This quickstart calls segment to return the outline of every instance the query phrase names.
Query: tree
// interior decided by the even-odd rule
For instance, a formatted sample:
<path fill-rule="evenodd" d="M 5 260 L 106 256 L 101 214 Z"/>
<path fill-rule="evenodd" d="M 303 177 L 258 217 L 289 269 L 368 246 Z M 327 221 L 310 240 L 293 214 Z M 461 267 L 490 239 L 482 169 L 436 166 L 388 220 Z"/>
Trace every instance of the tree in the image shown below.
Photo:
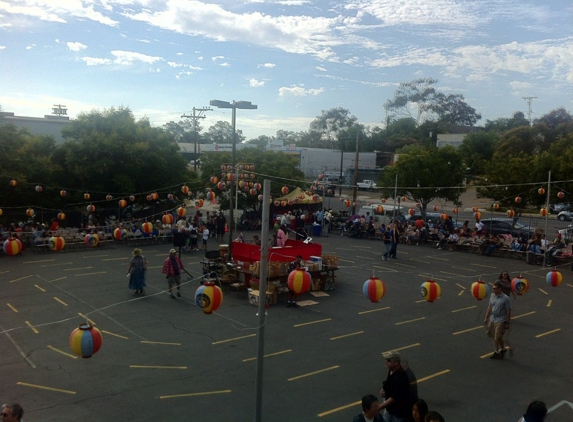
<path fill-rule="evenodd" d="M 499 133 L 504 132 L 508 130 L 522 126 L 530 126 L 528 121 L 522 112 L 516 111 L 511 118 L 499 118 L 495 120 L 486 120 L 485 129 L 487 131 L 494 131 Z"/>
<path fill-rule="evenodd" d="M 498 141 L 498 135 L 494 132 L 480 132 L 467 134 L 462 143 L 458 149 L 464 160 L 465 165 L 471 169 L 471 173 L 479 175 L 484 174 L 488 163 L 492 160 L 494 153 L 496 144 Z"/>
<path fill-rule="evenodd" d="M 350 115 L 350 110 L 340 107 L 339 107 L 328 110 L 322 110 L 321 115 L 314 119 L 310 124 L 310 130 L 321 134 L 321 139 L 323 142 L 324 148 L 333 148 L 334 146 L 339 140 L 338 136 L 340 132 L 353 126 L 357 120 L 357 117 Z M 339 149 L 343 147 L 343 145 L 339 145 Z"/>
<path fill-rule="evenodd" d="M 494 154 L 497 157 L 502 157 L 515 156 L 522 152 L 532 155 L 538 153 L 540 150 L 540 138 L 535 136 L 535 131 L 530 127 L 521 126 L 502 133 L 496 146 Z"/>
<path fill-rule="evenodd" d="M 270 142 L 271 143 L 274 139 L 274 137 L 272 137 L 265 135 L 261 135 L 256 138 L 252 138 L 244 143 L 250 146 L 255 147 L 261 149 L 266 149 Z"/>
<path fill-rule="evenodd" d="M 195 133 L 199 134 L 203 128 L 197 123 L 195 129 L 193 126 L 193 121 L 189 119 L 187 120 L 181 120 L 177 123 L 173 121 L 171 121 L 163 125 L 164 129 L 174 137 L 177 142 L 186 143 L 190 143 L 195 141 Z M 198 139 L 198 143 L 201 143 L 199 137 Z"/>
<path fill-rule="evenodd" d="M 573 116 L 562 107 L 552 110 L 552 111 L 538 119 L 534 120 L 534 125 L 540 124 L 544 124 L 552 129 L 556 129 L 562 125 L 566 125 L 573 122 Z"/>
<path fill-rule="evenodd" d="M 207 133 L 204 134 L 205 143 L 227 144 L 231 144 L 233 141 L 233 129 L 231 124 L 225 121 L 218 121 L 208 129 Z M 236 130 L 236 143 L 242 143 L 245 139 L 244 135 L 243 135 L 241 130 Z"/>
<path fill-rule="evenodd" d="M 425 147 L 417 145 L 411 145 L 403 148 L 400 152 L 397 162 L 392 166 L 385 168 L 380 177 L 379 184 L 382 188 L 381 192 L 383 196 L 395 197 L 395 184 L 397 175 L 397 196 L 404 196 L 413 201 L 420 203 L 422 215 L 425 216 L 428 204 L 435 199 L 441 199 L 458 204 L 459 196 L 466 190 L 463 186 L 464 174 L 464 169 L 462 157 L 453 147 L 449 146 L 439 149 L 435 147 Z"/>

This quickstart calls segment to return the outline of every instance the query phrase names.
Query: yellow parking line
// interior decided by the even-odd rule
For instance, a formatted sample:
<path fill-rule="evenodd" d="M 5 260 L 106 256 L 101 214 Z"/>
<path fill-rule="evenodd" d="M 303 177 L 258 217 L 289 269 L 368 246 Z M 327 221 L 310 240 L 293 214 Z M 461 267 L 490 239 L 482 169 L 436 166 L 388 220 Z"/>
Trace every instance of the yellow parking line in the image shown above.
<path fill-rule="evenodd" d="M 395 265 L 407 267 L 412 268 L 416 268 L 416 267 L 411 265 L 403 264 L 396 262 L 394 262 Z"/>
<path fill-rule="evenodd" d="M 556 332 L 561 331 L 561 328 L 560 328 L 536 335 L 535 337 L 538 338 L 551 334 Z"/>
<path fill-rule="evenodd" d="M 454 313 L 467 310 L 477 308 L 477 306 L 475 305 L 473 306 L 472 306 L 464 308 L 453 310 L 450 312 Z"/>
<path fill-rule="evenodd" d="M 452 273 L 444 271 L 440 271 L 440 273 L 445 274 L 452 275 L 458 277 L 459 277 L 459 273 Z"/>
<path fill-rule="evenodd" d="M 538 288 L 539 291 L 546 295 L 548 295 L 548 293 L 542 289 L 540 288 Z"/>
<path fill-rule="evenodd" d="M 41 287 L 37 285 L 33 285 L 40 290 L 40 291 L 45 292 L 47 291 Z"/>
<path fill-rule="evenodd" d="M 114 258 L 102 259 L 102 261 L 112 261 L 125 260 L 129 259 L 126 257 L 122 257 L 124 258 Z"/>
<path fill-rule="evenodd" d="M 460 267 L 452 266 L 451 268 L 463 270 L 468 271 L 475 272 L 478 271 L 470 268 L 464 267 Z M 458 273 L 457 275 L 459 275 Z"/>
<path fill-rule="evenodd" d="M 109 254 L 95 255 L 90 255 L 92 254 L 81 257 L 85 259 L 88 258 L 92 259 L 95 258 L 99 258 L 109 256 Z"/>
<path fill-rule="evenodd" d="M 101 332 L 112 336 L 124 339 L 128 339 L 129 338 L 118 334 L 116 334 L 105 330 L 101 330 Z"/>
<path fill-rule="evenodd" d="M 67 306 L 69 305 L 57 297 L 53 297 L 54 299 L 60 303 L 65 306 Z"/>
<path fill-rule="evenodd" d="M 279 355 L 292 352 L 291 348 L 283 351 L 267 354 L 262 357 L 265 358 Z M 243 362 L 245 362 L 257 360 L 257 357 L 253 357 L 255 358 L 249 358 L 243 359 Z"/>
<path fill-rule="evenodd" d="M 401 325 L 413 322 L 420 321 L 425 319 L 425 317 L 421 317 L 421 318 L 414 319 L 400 322 L 394 324 L 397 325 Z"/>
<path fill-rule="evenodd" d="M 339 412 L 339 411 L 347 409 L 351 407 L 353 407 L 357 406 L 361 404 L 361 401 L 357 401 L 331 410 L 317 414 L 319 415 L 316 416 L 320 417 L 327 416 L 333 413 Z"/>
<path fill-rule="evenodd" d="M 47 346 L 47 347 L 52 350 L 66 356 L 77 360 L 78 356 L 73 355 L 56 348 L 50 345 Z"/>
<path fill-rule="evenodd" d="M 218 344 L 239 340 L 247 338 L 255 337 L 257 335 L 255 334 L 252 334 L 244 336 L 228 339 L 226 340 L 215 341 L 217 342 L 212 342 L 213 345 Z"/>
<path fill-rule="evenodd" d="M 417 380 L 418 385 L 420 383 L 428 380 L 438 376 L 443 375 L 450 372 L 449 368 L 445 370 L 441 371 L 431 375 L 418 379 Z"/>
<path fill-rule="evenodd" d="M 27 276 L 16 279 L 9 281 L 11 283 L 23 280 L 34 276 L 32 275 L 28 275 L 30 276 Z"/>
<path fill-rule="evenodd" d="M 25 321 L 26 325 L 28 325 L 32 330 L 35 334 L 39 334 L 39 332 L 29 321 Z"/>
<path fill-rule="evenodd" d="M 458 283 L 456 283 L 456 285 L 464 290 L 466 289 L 466 287 L 461 285 Z"/>
<path fill-rule="evenodd" d="M 49 387 L 22 382 L 18 382 L 15 384 L 25 386 L 52 391 L 64 393 L 69 394 L 76 394 L 76 392 L 74 391 L 60 389 Z"/>
<path fill-rule="evenodd" d="M 336 369 L 340 368 L 339 367 L 339 365 L 337 365 L 319 370 L 309 373 L 301 375 L 287 379 L 288 381 L 292 381 L 311 376 L 321 373 Z"/>
<path fill-rule="evenodd" d="M 414 344 L 410 344 L 412 345 L 405 346 L 398 348 L 392 349 L 392 351 L 399 351 L 407 349 L 414 347 L 420 346 L 420 343 L 416 343 Z M 386 351 L 381 353 L 382 354 L 389 352 L 390 351 Z"/>
<path fill-rule="evenodd" d="M 181 346 L 181 343 L 162 342 L 157 341 L 141 341 L 142 344 L 153 344 L 166 345 L 177 346 Z"/>
<path fill-rule="evenodd" d="M 315 324 L 318 323 L 326 322 L 331 321 L 331 318 L 327 318 L 329 319 L 324 319 L 310 322 L 293 325 L 294 328 L 298 327 Z"/>
<path fill-rule="evenodd" d="M 517 319 L 522 317 L 531 315 L 536 313 L 536 311 L 532 311 L 530 312 L 516 316 L 512 316 L 511 320 L 512 319 Z"/>
<path fill-rule="evenodd" d="M 440 278 L 434 277 L 430 277 L 432 280 L 437 281 L 448 281 L 448 280 Z M 428 275 L 426 274 L 418 274 L 418 276 L 425 279 L 429 279 Z"/>
<path fill-rule="evenodd" d="M 336 340 L 349 337 L 351 336 L 358 335 L 364 333 L 364 331 L 358 331 L 360 332 L 356 332 L 339 336 L 330 338 L 330 340 Z"/>
<path fill-rule="evenodd" d="M 28 261 L 24 261 L 23 264 L 35 264 L 45 262 L 52 262 L 55 260 L 53 259 L 47 259 L 45 260 Z"/>
<path fill-rule="evenodd" d="M 494 266 L 486 265 L 471 263 L 470 265 L 486 268 L 491 269 L 495 269 L 495 267 Z"/>
<path fill-rule="evenodd" d="M 376 309 L 372 310 L 364 311 L 357 313 L 360 315 L 369 313 L 376 312 L 384 310 L 390 309 L 390 307 L 385 307 L 383 308 Z"/>
<path fill-rule="evenodd" d="M 456 335 L 476 330 L 486 328 L 483 326 L 479 326 L 477 327 L 476 327 L 460 331 L 452 333 L 454 335 Z"/>
<path fill-rule="evenodd" d="M 42 265 L 41 268 L 52 267 L 57 266 L 70 265 L 73 263 L 71 262 L 68 262 L 64 263 L 58 263 L 46 265 Z"/>
<path fill-rule="evenodd" d="M 62 279 L 67 279 L 67 276 L 63 277 L 62 277 L 52 280 L 48 281 L 51 283 L 57 281 L 64 280 Z"/>
<path fill-rule="evenodd" d="M 160 399 L 178 398 L 185 397 L 190 397 L 207 395 L 220 394 L 230 393 L 233 391 L 231 390 L 221 390 L 219 391 L 203 392 L 195 393 L 179 394 L 175 395 L 159 396 Z"/>
<path fill-rule="evenodd" d="M 458 296 L 461 296 L 465 291 L 466 290 L 461 290 L 458 294 Z"/>
<path fill-rule="evenodd" d="M 87 273 L 81 274 L 75 274 L 75 277 L 85 276 L 101 274 L 106 274 L 106 271 L 102 271 L 100 272 Z"/>
<path fill-rule="evenodd" d="M 5 304 L 13 311 L 16 313 L 18 313 L 18 310 L 9 303 Z"/>
<path fill-rule="evenodd" d="M 87 320 L 94 326 L 96 325 L 96 323 L 85 315 L 81 313 L 78 313 L 78 315 Z"/>
<path fill-rule="evenodd" d="M 428 301 L 426 299 L 422 299 L 422 300 L 415 301 L 415 303 L 423 303 Z"/>
<path fill-rule="evenodd" d="M 370 260 L 372 260 L 375 258 L 373 257 L 357 256 L 355 257 L 358 258 Z"/>
<path fill-rule="evenodd" d="M 71 268 L 62 269 L 64 270 L 62 271 L 75 271 L 80 270 L 91 269 L 94 267 L 90 266 L 88 267 Z"/>
<path fill-rule="evenodd" d="M 137 365 L 130 365 L 129 368 L 140 369 L 175 369 L 186 370 L 188 366 L 165 366 Z"/>
<path fill-rule="evenodd" d="M 547 304 L 547 307 L 551 307 L 552 301 L 551 299 L 550 299 Z"/>

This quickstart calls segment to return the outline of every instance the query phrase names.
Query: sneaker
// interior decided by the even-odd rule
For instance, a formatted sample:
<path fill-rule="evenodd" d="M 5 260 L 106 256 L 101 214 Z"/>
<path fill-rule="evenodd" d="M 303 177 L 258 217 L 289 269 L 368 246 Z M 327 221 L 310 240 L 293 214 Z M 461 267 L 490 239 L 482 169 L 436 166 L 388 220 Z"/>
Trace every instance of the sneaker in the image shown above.
<path fill-rule="evenodd" d="M 145 292 L 143 288 L 140 292 L 141 295 L 145 296 Z"/>
<path fill-rule="evenodd" d="M 177 297 L 181 297 L 181 294 L 179 290 L 177 292 Z"/>
<path fill-rule="evenodd" d="M 175 299 L 175 296 L 172 294 L 170 294 L 170 298 Z"/>
<path fill-rule="evenodd" d="M 493 360 L 498 359 L 502 359 L 501 355 L 500 355 L 497 351 L 493 353 L 490 357 L 490 359 L 495 359 Z"/>
<path fill-rule="evenodd" d="M 297 303 L 293 301 L 291 305 L 291 307 L 295 308 L 299 308 L 300 307 Z"/>
<path fill-rule="evenodd" d="M 514 356 L 514 348 L 511 348 L 510 346 L 509 351 L 509 355 L 512 359 Z"/>
<path fill-rule="evenodd" d="M 505 348 L 500 351 L 500 355 L 502 359 L 504 358 L 506 353 L 506 349 Z"/>

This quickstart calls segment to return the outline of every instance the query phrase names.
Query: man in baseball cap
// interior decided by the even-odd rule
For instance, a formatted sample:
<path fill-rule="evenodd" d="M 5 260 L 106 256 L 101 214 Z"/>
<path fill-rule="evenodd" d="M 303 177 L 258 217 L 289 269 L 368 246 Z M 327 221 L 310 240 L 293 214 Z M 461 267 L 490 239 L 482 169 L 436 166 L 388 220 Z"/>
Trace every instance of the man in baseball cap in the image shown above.
<path fill-rule="evenodd" d="M 388 422 L 400 422 L 405 421 L 411 416 L 412 400 L 410 396 L 410 389 L 408 377 L 401 365 L 401 357 L 399 352 L 395 350 L 391 350 L 383 353 L 383 357 L 386 361 L 386 365 L 388 369 L 387 379 L 383 383 L 383 387 L 380 393 L 384 400 L 379 406 L 379 410 L 384 410 L 384 420 Z"/>

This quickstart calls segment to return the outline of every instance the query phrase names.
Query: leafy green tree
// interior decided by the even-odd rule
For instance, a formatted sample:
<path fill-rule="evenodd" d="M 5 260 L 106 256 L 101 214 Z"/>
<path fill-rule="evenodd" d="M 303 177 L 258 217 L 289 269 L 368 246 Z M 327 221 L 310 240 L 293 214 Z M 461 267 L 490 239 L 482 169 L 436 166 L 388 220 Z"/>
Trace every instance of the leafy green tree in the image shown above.
<path fill-rule="evenodd" d="M 536 138 L 534 129 L 528 126 L 521 126 L 510 130 L 509 130 L 501 134 L 497 143 L 494 154 L 497 157 L 502 157 L 515 156 L 522 152 L 531 155 L 540 152 L 540 142 L 543 138 L 537 137 Z"/>
<path fill-rule="evenodd" d="M 488 163 L 492 160 L 494 153 L 496 144 L 498 140 L 498 135 L 494 132 L 486 132 L 482 131 L 480 132 L 467 134 L 463 142 L 458 149 L 464 160 L 465 165 L 470 168 L 471 173 L 475 175 L 480 175 L 484 174 Z"/>
<path fill-rule="evenodd" d="M 391 122 L 386 129 L 386 145 L 390 151 L 394 151 L 403 147 L 417 143 L 418 134 L 416 121 L 410 117 L 405 117 Z"/>
<path fill-rule="evenodd" d="M 522 112 L 518 111 L 513 114 L 512 118 L 499 118 L 492 121 L 487 119 L 484 127 L 487 132 L 492 131 L 500 133 L 512 129 L 522 126 L 530 126 L 528 121 Z"/>
<path fill-rule="evenodd" d="M 338 144 L 339 148 L 343 148 L 345 146 L 339 143 L 339 133 L 344 130 L 351 128 L 356 123 L 357 119 L 356 117 L 351 115 L 349 110 L 341 107 L 339 107 L 326 110 L 322 110 L 321 115 L 314 119 L 310 124 L 310 130 L 321 134 L 322 146 L 324 148 L 332 148 Z"/>
<path fill-rule="evenodd" d="M 256 138 L 252 138 L 244 143 L 250 146 L 255 147 L 261 149 L 265 149 L 267 146 L 274 138 L 266 135 L 261 135 Z"/>
<path fill-rule="evenodd" d="M 225 121 L 218 121 L 208 129 L 208 131 L 203 136 L 206 143 L 229 144 L 233 142 L 233 134 L 232 125 Z M 242 143 L 245 139 L 245 137 L 240 129 L 236 129 L 236 140 L 237 144 Z"/>
<path fill-rule="evenodd" d="M 420 203 L 422 213 L 425 217 L 428 203 L 436 199 L 442 199 L 459 204 L 459 197 L 465 190 L 463 185 L 464 177 L 464 167 L 462 157 L 456 149 L 450 146 L 439 149 L 435 147 L 425 147 L 417 145 L 411 145 L 403 148 L 400 152 L 398 160 L 393 166 L 387 167 L 381 174 L 379 185 L 383 197 L 394 197 L 395 191 L 396 175 L 397 177 L 397 189 L 396 193 L 398 197 L 404 196 L 413 201 Z"/>

